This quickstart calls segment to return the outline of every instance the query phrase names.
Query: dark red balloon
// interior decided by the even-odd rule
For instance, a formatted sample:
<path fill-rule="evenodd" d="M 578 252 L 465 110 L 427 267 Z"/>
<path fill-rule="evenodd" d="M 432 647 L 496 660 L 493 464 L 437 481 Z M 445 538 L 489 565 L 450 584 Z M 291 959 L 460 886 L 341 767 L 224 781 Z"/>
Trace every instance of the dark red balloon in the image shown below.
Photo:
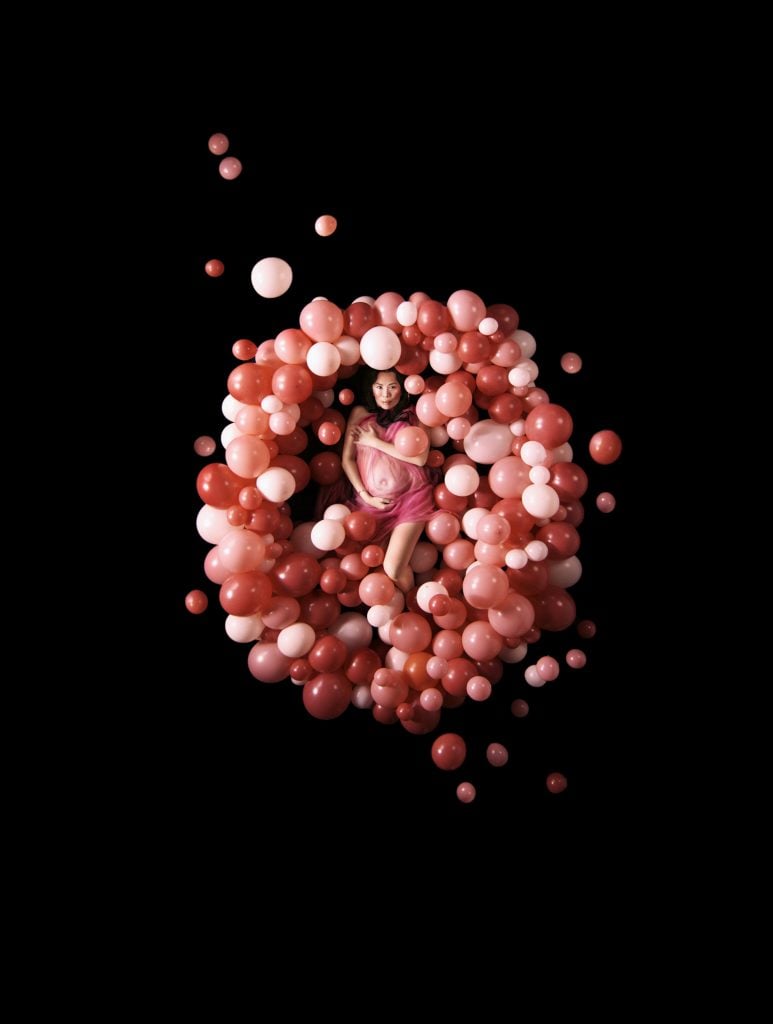
<path fill-rule="evenodd" d="M 330 451 L 323 451 L 313 457 L 309 464 L 312 478 L 315 483 L 322 485 L 329 485 L 340 479 L 342 473 L 341 462 L 339 455 Z"/>
<path fill-rule="evenodd" d="M 199 472 L 196 484 L 198 494 L 202 501 L 211 506 L 221 509 L 226 509 L 238 503 L 238 495 L 242 488 L 255 483 L 236 475 L 227 465 L 219 463 L 209 463 Z"/>
<path fill-rule="evenodd" d="M 456 733 L 445 733 L 435 739 L 432 746 L 431 755 L 434 763 L 443 770 L 454 770 L 460 767 L 464 763 L 466 756 L 466 745 L 464 739 Z"/>
<path fill-rule="evenodd" d="M 308 663 L 318 672 L 336 672 L 343 667 L 348 654 L 348 650 L 345 644 L 335 636 L 327 635 L 318 640 L 307 655 Z"/>
<path fill-rule="evenodd" d="M 303 686 L 303 702 L 306 709 L 313 717 L 323 720 L 330 720 L 338 717 L 345 712 L 351 701 L 352 685 L 341 672 L 324 672 L 314 677 Z"/>
<path fill-rule="evenodd" d="M 341 605 L 336 595 L 326 594 L 319 590 L 315 590 L 300 599 L 301 610 L 299 620 L 308 624 L 318 630 L 328 628 L 337 620 L 341 613 Z"/>
<path fill-rule="evenodd" d="M 563 560 L 576 554 L 580 546 L 580 536 L 574 526 L 565 521 L 563 522 L 551 522 L 542 527 L 537 531 L 536 538 L 546 544 L 548 548 L 548 558 L 556 560 Z"/>
<path fill-rule="evenodd" d="M 576 619 L 576 607 L 573 599 L 564 589 L 553 585 L 548 585 L 544 591 L 531 597 L 535 612 L 535 625 L 538 629 L 555 632 L 567 629 Z"/>
<path fill-rule="evenodd" d="M 441 303 L 434 300 L 425 300 L 418 308 L 417 325 L 423 334 L 432 338 L 451 329 L 451 319 L 447 307 Z"/>
<path fill-rule="evenodd" d="M 557 492 L 562 502 L 573 499 L 580 499 L 588 489 L 588 476 L 580 466 L 570 462 L 556 462 L 551 468 L 550 486 Z"/>
<path fill-rule="evenodd" d="M 226 612 L 238 616 L 245 616 L 254 614 L 262 610 L 270 601 L 272 594 L 271 582 L 265 573 L 255 571 L 233 574 L 223 584 L 220 589 L 220 603 Z"/>
<path fill-rule="evenodd" d="M 377 309 L 364 302 L 354 302 L 344 312 L 344 334 L 354 338 L 360 340 L 365 332 L 372 327 L 380 324 L 380 317 Z"/>
<path fill-rule="evenodd" d="M 537 405 L 528 415 L 525 421 L 526 435 L 527 439 L 539 441 L 548 449 L 557 447 L 569 440 L 573 427 L 573 422 L 568 410 L 558 405 L 547 402 Z M 532 396 L 526 396 L 528 405 Z"/>
<path fill-rule="evenodd" d="M 299 552 L 293 552 L 278 559 L 271 572 L 271 577 L 278 593 L 292 596 L 297 598 L 309 594 L 318 584 L 321 574 L 319 563 L 310 555 Z"/>
<path fill-rule="evenodd" d="M 511 334 L 518 329 L 519 321 L 519 315 L 515 309 L 511 306 L 506 304 L 493 304 L 487 308 L 487 316 L 494 318 L 497 321 L 499 330 L 506 336 Z"/>

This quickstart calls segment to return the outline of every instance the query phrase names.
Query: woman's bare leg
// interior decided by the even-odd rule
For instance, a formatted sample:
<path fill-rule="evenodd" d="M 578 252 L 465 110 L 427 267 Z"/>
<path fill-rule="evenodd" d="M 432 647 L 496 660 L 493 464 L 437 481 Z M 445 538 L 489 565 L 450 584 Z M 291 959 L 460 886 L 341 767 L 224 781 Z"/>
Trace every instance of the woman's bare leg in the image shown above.
<path fill-rule="evenodd" d="M 384 571 L 397 585 L 403 592 L 407 592 L 413 586 L 414 576 L 409 564 L 417 542 L 424 527 L 424 522 L 401 523 L 394 527 L 384 558 Z"/>

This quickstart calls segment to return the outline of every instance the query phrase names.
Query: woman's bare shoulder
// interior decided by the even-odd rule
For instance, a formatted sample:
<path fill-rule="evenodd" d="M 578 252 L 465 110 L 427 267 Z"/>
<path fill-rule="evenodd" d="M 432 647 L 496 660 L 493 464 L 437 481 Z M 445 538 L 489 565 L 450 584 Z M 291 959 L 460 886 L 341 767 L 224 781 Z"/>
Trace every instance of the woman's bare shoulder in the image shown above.
<path fill-rule="evenodd" d="M 349 423 L 357 422 L 369 414 L 369 411 L 364 406 L 358 405 L 354 406 L 349 416 Z"/>

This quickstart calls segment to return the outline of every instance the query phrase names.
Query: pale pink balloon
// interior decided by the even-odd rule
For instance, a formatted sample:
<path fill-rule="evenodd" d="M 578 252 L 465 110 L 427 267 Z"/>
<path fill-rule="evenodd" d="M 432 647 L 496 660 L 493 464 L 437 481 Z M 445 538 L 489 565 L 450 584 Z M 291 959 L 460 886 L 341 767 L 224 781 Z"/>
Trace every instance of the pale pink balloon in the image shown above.
<path fill-rule="evenodd" d="M 340 362 L 342 366 L 354 366 L 360 361 L 360 344 L 355 338 L 344 335 L 334 343 L 340 358 Z"/>
<path fill-rule="evenodd" d="M 328 629 L 329 634 L 340 640 L 350 652 L 371 646 L 373 632 L 365 616 L 358 612 L 350 611 L 340 615 Z"/>
<path fill-rule="evenodd" d="M 500 567 L 505 566 L 506 550 L 503 544 L 489 544 L 481 540 L 475 542 L 474 551 L 475 559 L 482 564 Z"/>
<path fill-rule="evenodd" d="M 222 403 L 221 408 L 224 417 L 230 421 L 234 421 L 240 409 L 243 407 L 243 403 L 239 402 L 234 396 L 229 393 L 225 397 Z"/>
<path fill-rule="evenodd" d="M 301 612 L 301 605 L 295 598 L 283 595 L 275 595 L 270 600 L 267 607 L 262 614 L 263 623 L 271 629 L 281 630 L 297 621 Z"/>
<path fill-rule="evenodd" d="M 512 435 L 508 425 L 498 423 L 489 419 L 478 421 L 473 425 L 464 439 L 464 449 L 466 454 L 478 464 L 492 464 L 506 457 L 510 454 L 512 443 Z"/>
<path fill-rule="evenodd" d="M 236 157 L 226 157 L 219 163 L 219 172 L 222 177 L 227 180 L 233 180 L 239 177 L 242 172 L 242 164 Z"/>
<path fill-rule="evenodd" d="M 354 687 L 352 692 L 351 703 L 357 708 L 363 710 L 370 708 L 374 705 L 374 701 L 370 691 L 370 684 L 362 684 Z"/>
<path fill-rule="evenodd" d="M 504 745 L 497 743 L 492 743 L 487 746 L 486 756 L 489 763 L 495 767 L 501 767 L 508 763 L 509 757 L 509 753 L 507 749 Z"/>
<path fill-rule="evenodd" d="M 443 546 L 452 542 L 457 538 L 460 530 L 460 526 L 458 518 L 449 512 L 439 512 L 430 519 L 425 528 L 428 538 L 435 544 L 439 546 Z"/>
<path fill-rule="evenodd" d="M 459 539 L 452 542 L 445 547 L 443 553 L 443 559 L 449 567 L 458 571 L 465 569 L 474 561 L 473 545 L 467 539 Z"/>
<path fill-rule="evenodd" d="M 478 489 L 480 482 L 479 474 L 473 467 L 466 465 L 453 465 L 450 469 L 446 469 L 445 476 L 445 485 L 450 493 L 457 496 L 468 496 L 472 494 Z"/>
<path fill-rule="evenodd" d="M 443 697 L 440 690 L 434 687 L 430 687 L 422 691 L 419 699 L 422 707 L 426 710 L 431 712 L 440 710 L 443 703 Z"/>
<path fill-rule="evenodd" d="M 452 418 L 446 425 L 446 429 L 449 437 L 453 440 L 462 440 L 469 434 L 471 427 L 471 423 L 465 416 Z"/>
<path fill-rule="evenodd" d="M 241 436 L 241 432 L 233 422 L 227 426 L 221 433 L 221 446 L 226 450 L 233 440 Z"/>
<path fill-rule="evenodd" d="M 322 237 L 328 237 L 336 231 L 337 227 L 337 219 L 331 215 L 320 215 L 315 222 L 315 232 Z"/>
<path fill-rule="evenodd" d="M 193 445 L 195 453 L 201 456 L 206 457 L 214 453 L 216 446 L 216 442 L 212 437 L 204 435 L 197 438 Z"/>
<path fill-rule="evenodd" d="M 429 677 L 436 680 L 441 680 L 447 671 L 448 665 L 446 658 L 435 655 L 426 662 L 426 672 Z M 461 653 L 461 644 L 459 649 Z"/>
<path fill-rule="evenodd" d="M 268 420 L 267 415 L 260 406 L 252 405 L 243 405 L 236 415 L 234 424 L 242 434 L 259 435 L 264 433 L 268 428 Z"/>
<path fill-rule="evenodd" d="M 225 621 L 225 631 L 229 638 L 238 643 L 247 643 L 256 641 L 263 631 L 264 625 L 260 617 L 256 614 L 248 616 L 240 616 L 228 615 Z"/>
<path fill-rule="evenodd" d="M 226 153 L 229 147 L 229 139 L 224 133 L 215 133 L 210 136 L 208 142 L 208 148 L 211 153 L 221 156 Z"/>
<path fill-rule="evenodd" d="M 414 374 L 408 376 L 405 381 L 405 388 L 408 393 L 412 395 L 419 395 L 424 391 L 425 385 L 424 379 L 418 375 Z"/>
<path fill-rule="evenodd" d="M 460 381 L 455 380 L 443 383 L 434 395 L 434 399 L 437 410 L 448 418 L 462 416 L 470 407 L 472 403 L 472 392 Z"/>
<path fill-rule="evenodd" d="M 577 556 L 572 556 L 568 558 L 560 561 L 550 561 L 547 563 L 548 577 L 548 582 L 553 585 L 566 589 L 576 584 L 582 576 L 582 564 Z"/>
<path fill-rule="evenodd" d="M 489 609 L 505 600 L 509 589 L 508 578 L 502 569 L 492 566 L 481 564 L 468 569 L 465 575 L 463 585 L 464 598 L 471 607 L 479 609 Z"/>
<path fill-rule="evenodd" d="M 477 702 L 482 702 L 490 698 L 492 690 L 491 682 L 484 676 L 479 675 L 471 677 L 467 682 L 466 687 L 467 695 L 473 700 Z"/>
<path fill-rule="evenodd" d="M 306 305 L 300 313 L 300 326 L 303 331 L 313 342 L 322 343 L 327 342 L 332 343 L 338 340 L 343 333 L 344 321 L 343 313 L 337 305 L 325 299 L 317 299 Z"/>
<path fill-rule="evenodd" d="M 480 322 L 486 315 L 486 306 L 482 299 L 472 291 L 466 290 L 458 290 L 449 297 L 447 305 L 454 326 L 459 332 L 464 332 L 476 330 Z"/>
<path fill-rule="evenodd" d="M 385 657 L 385 667 L 395 671 L 402 672 L 403 667 L 410 654 L 395 647 L 390 647 Z"/>
<path fill-rule="evenodd" d="M 504 643 L 503 638 L 488 620 L 478 620 L 467 624 L 462 633 L 462 642 L 465 653 L 475 661 L 487 661 L 495 658 L 499 655 Z"/>
<path fill-rule="evenodd" d="M 524 550 L 530 560 L 534 562 L 539 562 L 545 560 L 548 554 L 548 546 L 543 542 L 538 540 L 534 540 L 526 544 Z"/>
<path fill-rule="evenodd" d="M 569 666 L 574 669 L 578 669 L 582 668 L 586 665 L 587 659 L 585 653 L 579 649 L 570 649 L 566 655 L 566 661 Z"/>
<path fill-rule="evenodd" d="M 526 388 L 529 384 L 531 377 L 529 370 L 521 363 L 510 369 L 508 376 L 508 383 L 515 389 Z"/>
<path fill-rule="evenodd" d="M 534 354 L 536 350 L 536 341 L 531 333 L 521 330 L 516 330 L 513 336 L 513 340 L 519 345 L 524 359 L 530 359 Z"/>
<path fill-rule="evenodd" d="M 217 584 L 222 584 L 232 573 L 222 565 L 220 560 L 219 547 L 215 545 L 207 554 L 204 561 L 204 570 L 206 575 L 209 580 Z"/>
<path fill-rule="evenodd" d="M 281 412 L 284 404 L 278 396 L 274 394 L 271 394 L 264 397 L 261 401 L 261 410 L 265 413 L 271 415 Z"/>
<path fill-rule="evenodd" d="M 220 540 L 230 531 L 231 527 L 226 510 L 214 508 L 204 504 L 197 515 L 196 526 L 199 535 L 210 544 L 219 544 Z"/>
<path fill-rule="evenodd" d="M 529 514 L 539 519 L 548 519 L 553 516 L 560 506 L 560 500 L 555 490 L 547 484 L 531 484 L 522 491 L 521 499 L 524 507 Z"/>
<path fill-rule="evenodd" d="M 292 268 L 285 260 L 275 257 L 266 257 L 255 264 L 251 272 L 251 282 L 254 289 L 261 296 L 267 298 L 276 298 L 286 293 L 292 284 L 293 276 Z"/>
<path fill-rule="evenodd" d="M 528 685 L 534 688 L 539 688 L 545 685 L 546 680 L 538 673 L 536 665 L 530 665 L 524 672 L 524 677 Z"/>
<path fill-rule="evenodd" d="M 295 365 L 305 364 L 306 355 L 311 346 L 311 341 L 298 329 L 285 329 L 278 334 L 274 342 L 274 352 L 285 363 Z"/>
<path fill-rule="evenodd" d="M 478 535 L 477 528 L 480 521 L 488 514 L 488 510 L 484 508 L 476 507 L 465 512 L 462 521 L 464 531 L 468 536 L 474 540 L 478 541 Z"/>
<path fill-rule="evenodd" d="M 296 423 L 292 416 L 287 411 L 279 411 L 281 412 L 272 413 L 269 418 L 269 427 L 272 432 L 279 436 L 288 436 L 293 433 Z"/>
<path fill-rule="evenodd" d="M 410 301 L 406 301 L 399 304 L 396 310 L 396 318 L 399 325 L 404 326 L 410 326 L 416 323 L 418 312 L 416 305 Z"/>
<path fill-rule="evenodd" d="M 360 354 L 364 363 L 372 368 L 383 371 L 393 368 L 401 360 L 401 345 L 400 340 L 394 330 L 386 326 L 376 326 L 367 330 L 360 340 Z"/>
<path fill-rule="evenodd" d="M 409 296 L 409 300 L 418 308 L 426 301 L 430 301 L 430 296 L 426 293 L 419 291 L 413 293 Z"/>
<path fill-rule="evenodd" d="M 550 453 L 551 461 L 548 462 L 549 465 L 554 463 L 563 462 L 573 462 L 573 450 L 571 445 L 567 441 L 565 443 L 553 449 Z M 525 421 L 524 423 L 524 430 L 525 428 Z"/>
<path fill-rule="evenodd" d="M 397 316 L 397 310 L 404 300 L 402 296 L 395 292 L 385 292 L 376 298 L 375 303 L 375 307 L 379 312 L 382 325 L 395 330 L 400 326 Z"/>
<path fill-rule="evenodd" d="M 519 419 L 510 424 L 510 431 L 516 438 L 521 437 L 525 434 L 525 420 Z"/>
<path fill-rule="evenodd" d="M 478 325 L 478 331 L 485 336 L 490 336 L 496 333 L 499 328 L 499 325 L 496 319 L 491 317 L 485 317 Z"/>
<path fill-rule="evenodd" d="M 445 425 L 430 428 L 429 433 L 429 437 L 431 445 L 436 448 L 442 448 L 448 441 L 449 437 Z"/>
<path fill-rule="evenodd" d="M 451 332 L 444 332 L 434 337 L 434 349 L 439 352 L 448 354 L 454 352 L 458 346 L 458 340 L 455 334 Z"/>
<path fill-rule="evenodd" d="M 499 655 L 501 661 L 510 664 L 517 663 L 524 660 L 528 652 L 528 644 L 522 643 L 515 648 L 509 648 L 505 645 Z"/>
<path fill-rule="evenodd" d="M 367 615 L 367 621 L 371 626 L 380 630 L 388 624 L 395 616 L 398 613 L 388 605 L 376 605 L 369 608 Z M 388 633 L 383 639 L 388 643 Z"/>
<path fill-rule="evenodd" d="M 547 457 L 547 451 L 543 445 L 539 442 L 530 440 L 525 442 L 521 447 L 520 452 L 520 457 L 525 464 L 531 467 L 539 466 L 544 463 Z"/>
<path fill-rule="evenodd" d="M 489 622 L 499 635 L 506 638 L 522 637 L 532 628 L 535 615 L 534 608 L 528 598 L 514 591 L 508 590 L 503 599 L 494 606 L 488 608 L 487 618 Z"/>
<path fill-rule="evenodd" d="M 491 489 L 498 497 L 504 498 L 521 497 L 525 488 L 529 483 L 529 469 L 518 456 L 508 456 L 494 462 L 488 474 L 488 482 Z"/>
<path fill-rule="evenodd" d="M 274 466 L 270 468 L 257 477 L 256 485 L 263 496 L 276 504 L 280 504 L 290 498 L 295 490 L 295 481 L 291 473 L 286 468 Z"/>
<path fill-rule="evenodd" d="M 477 526 L 477 535 L 479 540 L 491 545 L 496 545 L 501 544 L 509 537 L 511 530 L 510 523 L 502 516 L 488 513 L 479 519 Z"/>
<path fill-rule="evenodd" d="M 309 652 L 316 642 L 316 633 L 312 626 L 306 623 L 296 622 L 282 629 L 276 639 L 277 647 L 282 654 L 293 659 L 302 657 Z"/>
<path fill-rule="evenodd" d="M 462 365 L 462 361 L 456 352 L 443 352 L 433 348 L 429 354 L 429 362 L 431 367 L 438 374 L 445 375 L 449 375 L 460 369 Z"/>
<path fill-rule="evenodd" d="M 337 346 L 327 342 L 316 342 L 309 350 L 306 357 L 306 363 L 310 371 L 318 376 L 323 377 L 336 373 L 341 364 L 341 355 Z"/>
<path fill-rule="evenodd" d="M 528 556 L 524 550 L 517 548 L 511 548 L 506 553 L 505 560 L 507 567 L 514 569 L 522 569 L 527 565 L 529 560 Z"/>
<path fill-rule="evenodd" d="M 370 296 L 359 296 L 353 300 L 352 304 L 363 303 L 372 307 L 375 305 L 375 299 Z"/>
<path fill-rule="evenodd" d="M 335 520 L 343 520 L 352 513 L 347 505 L 339 503 L 328 506 L 324 513 L 324 519 Z"/>
<path fill-rule="evenodd" d="M 248 669 L 254 677 L 263 682 L 274 683 L 286 679 L 289 675 L 289 670 L 292 659 L 282 654 L 275 643 L 258 643 L 251 650 L 248 656 Z"/>
<path fill-rule="evenodd" d="M 260 536 L 253 531 L 239 528 L 230 530 L 221 540 L 218 546 L 220 563 L 232 573 L 239 573 L 258 569 L 265 556 L 265 544 Z"/>
<path fill-rule="evenodd" d="M 242 435 L 235 438 L 227 446 L 225 456 L 226 463 L 231 470 L 239 476 L 249 479 L 257 477 L 267 469 L 270 459 L 268 450 L 264 441 L 252 435 Z"/>
<path fill-rule="evenodd" d="M 422 429 L 417 427 L 404 426 L 397 434 L 394 440 L 395 447 L 400 454 L 407 457 L 413 457 L 418 456 L 427 450 L 429 446 L 429 439 L 426 432 Z"/>
<path fill-rule="evenodd" d="M 515 341 L 509 339 L 502 342 L 496 349 L 494 354 L 491 358 L 491 364 L 507 368 L 515 367 L 523 358 L 520 348 Z"/>
<path fill-rule="evenodd" d="M 436 393 L 423 392 L 420 396 L 416 404 L 416 414 L 422 423 L 430 427 L 443 425 L 449 417 L 439 410 L 436 403 Z"/>
<path fill-rule="evenodd" d="M 275 361 L 276 357 L 273 338 L 260 343 L 255 358 L 256 364 L 269 364 Z"/>
<path fill-rule="evenodd" d="M 395 583 L 384 573 L 370 573 L 361 580 L 359 587 L 360 600 L 369 607 L 387 604 L 395 594 Z"/>
<path fill-rule="evenodd" d="M 341 546 L 346 538 L 346 532 L 343 524 L 340 520 L 324 519 L 316 523 L 311 530 L 310 538 L 313 545 L 323 551 L 331 551 Z"/>
<path fill-rule="evenodd" d="M 424 542 L 420 542 L 416 546 L 410 561 L 411 568 L 417 573 L 425 572 L 434 567 L 437 561 L 438 552 L 434 545 Z"/>
<path fill-rule="evenodd" d="M 610 513 L 616 508 L 616 500 L 613 494 L 609 492 L 603 492 L 598 494 L 596 501 L 597 508 L 603 513 Z"/>
<path fill-rule="evenodd" d="M 474 801 L 477 795 L 475 786 L 469 782 L 462 782 L 457 786 L 456 795 L 460 802 L 468 804 Z"/>

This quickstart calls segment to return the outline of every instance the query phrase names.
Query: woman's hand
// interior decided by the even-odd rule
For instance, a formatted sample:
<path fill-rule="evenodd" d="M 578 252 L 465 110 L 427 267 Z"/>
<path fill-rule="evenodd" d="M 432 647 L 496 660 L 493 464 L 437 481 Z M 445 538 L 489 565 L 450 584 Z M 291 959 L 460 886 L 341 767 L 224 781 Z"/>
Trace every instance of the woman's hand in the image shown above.
<path fill-rule="evenodd" d="M 392 504 L 393 499 L 385 497 L 373 496 L 363 489 L 359 494 L 360 499 L 367 504 L 373 507 L 382 509 L 387 507 Z"/>
<path fill-rule="evenodd" d="M 350 434 L 353 443 L 372 447 L 379 439 L 377 434 L 372 424 L 362 425 L 358 424 L 351 429 Z"/>

